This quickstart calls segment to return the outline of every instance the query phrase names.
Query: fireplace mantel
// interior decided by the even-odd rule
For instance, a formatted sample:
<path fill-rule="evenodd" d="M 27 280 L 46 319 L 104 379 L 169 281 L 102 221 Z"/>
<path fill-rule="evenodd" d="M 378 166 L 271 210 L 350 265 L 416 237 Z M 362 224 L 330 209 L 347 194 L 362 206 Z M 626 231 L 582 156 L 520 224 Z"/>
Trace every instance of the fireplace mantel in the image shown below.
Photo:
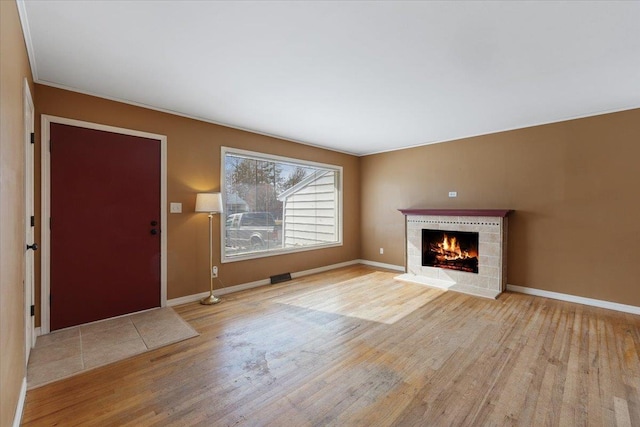
<path fill-rule="evenodd" d="M 447 216 L 468 216 L 491 217 L 499 217 L 503 218 L 510 214 L 513 210 L 495 209 L 438 209 L 416 208 L 410 208 L 408 209 L 397 209 L 403 214 L 408 216 L 411 215 Z"/>

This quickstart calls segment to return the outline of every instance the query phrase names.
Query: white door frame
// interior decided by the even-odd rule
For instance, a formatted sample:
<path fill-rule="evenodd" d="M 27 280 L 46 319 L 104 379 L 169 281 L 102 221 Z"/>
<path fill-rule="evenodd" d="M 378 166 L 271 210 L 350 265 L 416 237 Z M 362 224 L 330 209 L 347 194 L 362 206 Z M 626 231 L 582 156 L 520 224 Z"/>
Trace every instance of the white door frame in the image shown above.
<path fill-rule="evenodd" d="M 41 260 L 41 334 L 50 333 L 50 230 L 49 226 L 51 206 L 51 191 L 50 182 L 51 164 L 49 144 L 50 138 L 50 127 L 52 123 L 62 124 L 96 130 L 160 140 L 161 148 L 160 186 L 161 191 L 160 200 L 161 249 L 160 270 L 160 305 L 165 308 L 167 301 L 167 213 L 166 209 L 167 203 L 167 170 L 166 166 L 167 154 L 167 136 L 134 130 L 42 114 L 41 119 L 41 191 L 42 195 L 41 224 L 41 241 L 42 245 Z"/>
<path fill-rule="evenodd" d="M 35 259 L 34 250 L 26 250 L 26 245 L 30 245 L 35 243 L 35 232 L 31 222 L 32 215 L 35 215 L 34 206 L 34 145 L 32 142 L 31 136 L 34 131 L 34 118 L 35 114 L 33 101 L 27 79 L 25 77 L 24 82 L 23 97 L 24 119 L 24 159 L 25 163 L 24 178 L 25 203 L 24 210 L 25 241 L 24 274 L 25 328 L 25 355 L 27 364 L 31 349 L 35 343 L 36 336 L 35 331 L 35 319 L 31 312 L 31 307 L 34 303 L 34 295 Z"/>

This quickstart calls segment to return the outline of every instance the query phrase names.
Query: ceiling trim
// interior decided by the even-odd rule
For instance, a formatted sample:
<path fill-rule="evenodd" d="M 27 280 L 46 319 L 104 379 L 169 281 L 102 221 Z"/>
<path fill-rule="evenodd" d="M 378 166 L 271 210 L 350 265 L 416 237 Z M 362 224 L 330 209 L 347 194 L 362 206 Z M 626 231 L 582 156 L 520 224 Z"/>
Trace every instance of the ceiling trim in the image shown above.
<path fill-rule="evenodd" d="M 602 34 L 594 32 L 588 19 L 574 29 L 563 24 L 563 15 L 547 21 L 543 10 L 530 6 L 536 18 L 548 24 L 551 31 L 546 39 L 534 37 L 537 27 L 525 27 L 512 37 L 517 21 L 513 10 L 504 11 L 515 21 L 485 32 L 480 17 L 489 17 L 491 22 L 504 12 L 465 15 L 466 26 L 456 17 L 450 26 L 447 20 L 455 15 L 456 8 L 427 8 L 421 12 L 441 14 L 446 35 L 453 26 L 456 36 L 449 40 L 429 36 L 420 20 L 404 22 L 405 9 L 373 10 L 370 16 L 376 20 L 355 20 L 370 37 L 339 49 L 340 42 L 351 34 L 348 25 L 332 39 L 309 37 L 290 44 L 286 31 L 274 31 L 265 46 L 254 43 L 251 37 L 238 39 L 238 45 L 261 52 L 254 61 L 261 61 L 268 45 L 274 50 L 263 68 L 275 83 L 263 91 L 253 72 L 232 72 L 247 69 L 255 62 L 243 63 L 230 46 L 220 50 L 221 62 L 237 66 L 220 71 L 221 81 L 233 83 L 242 96 L 221 89 L 220 96 L 231 96 L 235 101 L 213 114 L 210 107 L 211 97 L 158 86 L 156 97 L 150 97 L 150 89 L 137 91 L 135 74 L 109 75 L 101 86 L 90 83 L 107 67 L 93 68 L 74 55 L 65 58 L 65 45 L 79 40 L 72 31 L 74 20 L 65 25 L 57 18 L 74 17 L 83 10 L 71 9 L 72 16 L 60 14 L 63 4 L 37 9 L 46 2 L 12 0 L 16 3 L 34 83 L 40 84 L 177 116 L 329 151 L 359 157 L 472 138 L 640 108 L 640 102 L 631 89 L 637 88 L 632 71 L 637 64 L 631 36 L 637 29 L 623 7 L 601 24 Z M 313 63 L 291 68 L 291 74 L 284 74 L 276 61 L 307 47 L 316 49 L 336 64 L 345 64 L 345 77 L 332 79 L 330 75 L 316 86 L 306 75 Z M 131 52 L 123 52 L 123 46 L 107 43 L 111 38 L 87 40 L 79 52 L 93 52 L 95 46 L 104 46 L 118 58 L 138 58 L 149 39 L 141 36 Z M 354 83 L 359 67 L 370 64 L 391 48 L 395 54 L 367 79 Z M 164 77 L 181 74 L 181 56 L 194 54 L 178 41 L 165 51 L 176 65 Z M 411 24 L 410 29 L 393 37 L 371 24 L 389 19 L 380 12 L 393 12 L 389 29 Z M 310 102 L 310 111 L 331 112 L 335 118 L 328 127 L 320 117 L 307 117 L 305 109 L 294 109 L 296 103 Z M 336 96 L 324 95 L 320 83 L 346 94 L 351 103 L 338 103 Z M 116 21 L 120 15 L 105 12 L 105 20 L 89 6 L 88 17 L 108 27 L 108 17 Z M 579 16 L 598 18 L 604 6 L 579 8 Z M 434 70 L 431 79 L 419 71 L 437 59 L 443 66 Z M 383 81 L 399 85 L 376 95 L 376 84 Z M 310 10 L 285 10 L 288 15 L 307 17 Z M 515 103 L 514 94 L 534 101 L 523 105 Z M 54 42 L 55 31 L 48 26 L 56 24 L 63 41 Z M 83 25 L 78 30 L 97 36 L 91 25 Z M 242 8 L 226 10 L 242 20 Z M 557 41 L 558 50 L 551 53 L 544 46 Z M 455 96 L 448 96 L 443 90 L 461 80 L 451 91 Z M 306 119 L 293 126 L 289 115 Z M 403 103 L 403 109 L 388 113 L 394 104 Z M 159 75 L 157 80 L 148 79 L 149 89 L 163 78 Z M 353 59 L 352 49 L 362 52 L 362 58 Z M 145 69 L 132 61 L 131 72 Z M 156 27 L 150 26 L 144 34 L 156 35 Z M 129 38 L 113 38 L 122 42 L 140 35 L 134 31 Z M 176 4 L 173 13 L 189 13 Z M 478 118 L 475 111 L 485 104 L 483 115 Z M 140 23 L 132 14 L 131 29 Z M 430 43 L 416 43 L 422 34 Z M 263 17 L 253 13 L 256 22 L 263 22 Z M 606 89 L 598 94 L 598 83 Z M 223 26 L 220 31 L 237 31 Z M 620 45 L 613 52 L 608 45 Z M 83 74 L 75 74 L 87 64 Z M 478 43 L 468 41 L 479 36 Z M 572 8 L 564 11 L 573 16 Z M 281 86 L 286 96 L 280 97 Z M 245 101 L 251 108 L 242 108 Z"/>
<path fill-rule="evenodd" d="M 386 153 L 436 144 L 457 141 L 465 139 L 518 130 L 564 122 L 586 118 L 632 110 L 636 109 L 640 109 L 640 103 L 638 105 L 606 110 L 567 117 L 551 121 L 541 122 L 519 127 L 514 127 L 502 129 L 484 133 L 472 134 L 452 139 L 433 141 L 384 150 L 358 155 L 360 157 Z"/>
<path fill-rule="evenodd" d="M 427 142 L 396 148 L 360 154 L 332 148 L 328 148 L 323 146 L 276 135 L 240 127 L 171 110 L 147 105 L 133 101 L 116 98 L 81 90 L 74 88 L 46 81 L 38 80 L 33 82 L 43 85 L 108 100 L 186 118 L 216 125 L 286 141 L 357 157 L 361 157 L 421 147 L 435 144 L 458 141 L 464 139 L 484 136 L 499 133 L 512 131 L 574 120 L 632 110 L 635 109 L 640 109 L 640 104 L 636 105 L 613 109 L 600 111 L 562 118 L 557 120 L 536 123 L 524 126 L 507 128 L 484 133 L 472 134 L 452 139 L 439 140 Z"/>
<path fill-rule="evenodd" d="M 179 112 L 132 101 L 90 92 L 42 80 L 36 80 L 34 77 L 34 82 L 39 84 L 90 96 L 143 108 L 173 115 L 216 125 L 251 133 L 282 140 L 312 147 L 320 149 L 358 157 L 365 155 L 327 147 L 311 143 L 293 139 L 277 135 L 250 129 L 215 121 L 208 119 Z"/>
<path fill-rule="evenodd" d="M 34 83 L 108 100 L 190 119 L 238 130 L 277 139 L 357 157 L 362 157 L 420 147 L 499 133 L 540 126 L 625 111 L 636 109 L 640 108 L 640 104 L 599 111 L 561 118 L 556 120 L 539 122 L 519 127 L 513 127 L 496 130 L 490 132 L 467 135 L 450 139 L 430 141 L 406 146 L 365 153 L 357 153 L 341 150 L 290 138 L 233 125 L 171 110 L 129 100 L 112 97 L 42 80 L 39 79 L 37 65 L 26 9 L 25 0 L 16 0 L 16 2 Z"/>
<path fill-rule="evenodd" d="M 36 62 L 34 49 L 29 25 L 27 15 L 26 8 L 24 0 L 16 0 L 16 3 L 20 20 L 29 61 L 32 74 L 32 78 L 34 81 L 38 80 L 38 75 Z"/>

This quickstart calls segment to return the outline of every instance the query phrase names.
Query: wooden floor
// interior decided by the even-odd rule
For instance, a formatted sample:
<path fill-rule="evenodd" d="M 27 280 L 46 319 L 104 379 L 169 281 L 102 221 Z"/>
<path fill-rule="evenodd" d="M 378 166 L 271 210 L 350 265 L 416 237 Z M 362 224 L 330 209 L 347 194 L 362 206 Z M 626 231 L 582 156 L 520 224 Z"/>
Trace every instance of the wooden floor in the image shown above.
<path fill-rule="evenodd" d="M 393 273 L 356 266 L 226 296 L 223 303 L 215 306 L 185 305 L 176 309 L 201 335 L 194 338 L 27 392 L 23 425 L 169 426 L 370 426 L 549 425 L 640 426 L 640 316 L 507 292 L 494 301 L 396 281 Z"/>

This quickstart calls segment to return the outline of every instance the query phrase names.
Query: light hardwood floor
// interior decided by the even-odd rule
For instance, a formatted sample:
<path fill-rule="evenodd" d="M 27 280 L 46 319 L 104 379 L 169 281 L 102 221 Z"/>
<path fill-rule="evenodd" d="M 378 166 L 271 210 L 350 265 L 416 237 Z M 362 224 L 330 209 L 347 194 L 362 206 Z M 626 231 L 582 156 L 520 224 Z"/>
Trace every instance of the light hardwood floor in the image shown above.
<path fill-rule="evenodd" d="M 640 426 L 640 316 L 507 292 L 494 301 L 393 280 L 395 273 L 356 266 L 226 296 L 223 303 L 215 306 L 188 304 L 175 309 L 202 335 L 192 339 L 172 345 L 27 392 L 23 425 L 170 426 L 366 426 L 549 425 Z"/>

